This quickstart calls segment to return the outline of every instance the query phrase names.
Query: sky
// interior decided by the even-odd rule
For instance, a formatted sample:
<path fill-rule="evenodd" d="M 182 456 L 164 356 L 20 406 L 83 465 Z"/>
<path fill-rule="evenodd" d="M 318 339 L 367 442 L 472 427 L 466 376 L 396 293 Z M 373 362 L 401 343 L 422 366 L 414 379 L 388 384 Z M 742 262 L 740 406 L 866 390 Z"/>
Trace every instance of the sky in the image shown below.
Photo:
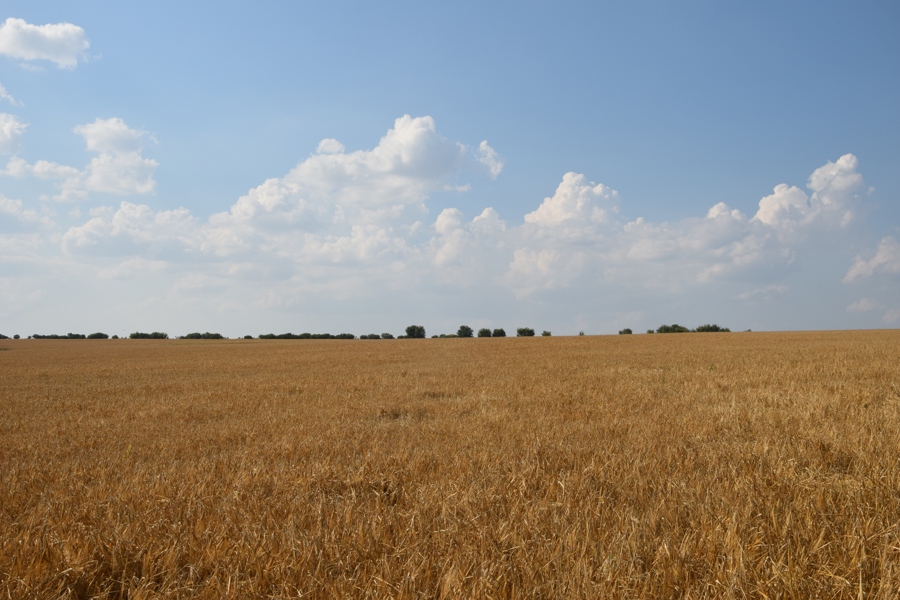
<path fill-rule="evenodd" d="M 900 4 L 893 2 L 733 2 L 695 1 L 456 3 L 380 2 L 91 2 L 6 0 L 0 20 L 0 334 L 167 332 L 171 336 L 206 330 L 231 337 L 288 332 L 402 333 L 407 324 L 423 324 L 428 334 L 453 333 L 459 327 L 551 330 L 554 335 L 611 334 L 627 327 L 638 333 L 665 324 L 718 324 L 738 331 L 894 328 L 900 326 L 900 35 Z"/>

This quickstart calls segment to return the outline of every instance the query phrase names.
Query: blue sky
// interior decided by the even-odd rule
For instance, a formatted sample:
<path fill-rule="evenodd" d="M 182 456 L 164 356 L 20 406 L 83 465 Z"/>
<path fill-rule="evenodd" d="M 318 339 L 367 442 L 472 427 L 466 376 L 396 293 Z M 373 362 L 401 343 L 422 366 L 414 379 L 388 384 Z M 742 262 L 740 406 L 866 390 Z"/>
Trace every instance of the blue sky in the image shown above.
<path fill-rule="evenodd" d="M 11 2 L 0 21 L 0 191 L 0 334 L 216 330 L 230 336 L 289 331 L 399 332 L 410 323 L 423 323 L 429 333 L 453 332 L 459 326 L 551 329 L 555 334 L 612 333 L 625 326 L 640 331 L 671 321 L 693 326 L 712 321 L 740 330 L 897 327 L 900 318 L 900 10 L 895 3 L 797 2 L 468 3 L 429 8 L 418 3 L 305 2 L 217 3 Z"/>

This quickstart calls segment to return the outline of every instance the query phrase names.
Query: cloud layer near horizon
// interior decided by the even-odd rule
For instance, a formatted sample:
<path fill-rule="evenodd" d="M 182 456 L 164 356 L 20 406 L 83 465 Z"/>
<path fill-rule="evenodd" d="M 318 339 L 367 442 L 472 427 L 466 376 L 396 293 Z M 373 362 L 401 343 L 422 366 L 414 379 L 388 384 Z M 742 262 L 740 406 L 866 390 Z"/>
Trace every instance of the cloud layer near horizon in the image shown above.
<path fill-rule="evenodd" d="M 618 192 L 579 173 L 566 173 L 550 196 L 521 199 L 531 210 L 523 215 L 501 215 L 490 206 L 471 216 L 453 207 L 433 206 L 434 195 L 465 194 L 473 180 L 502 176 L 503 159 L 485 140 L 471 147 L 438 134 L 433 118 L 401 116 L 372 150 L 347 151 L 338 140 L 326 139 L 284 176 L 264 181 L 222 211 L 203 219 L 186 208 L 158 211 L 149 204 L 128 199 L 109 205 L 111 196 L 153 195 L 157 162 L 142 155 L 149 134 L 131 128 L 120 119 L 102 119 L 74 128 L 95 156 L 83 170 L 40 160 L 30 164 L 15 155 L 9 159 L 4 176 L 52 180 L 58 191 L 37 201 L 0 198 L 3 232 L 0 236 L 0 259 L 7 275 L 0 277 L 1 318 L 9 323 L 28 310 L 34 299 L 47 297 L 47 279 L 73 277 L 126 287 L 128 281 L 153 280 L 153 291 L 134 292 L 163 312 L 194 311 L 225 314 L 230 311 L 305 310 L 334 302 L 389 303 L 397 296 L 418 298 L 438 288 L 472 306 L 503 301 L 557 304 L 584 316 L 595 297 L 618 295 L 603 309 L 639 321 L 645 311 L 628 309 L 634 294 L 701 296 L 726 283 L 734 302 L 752 302 L 783 294 L 791 288 L 785 277 L 796 263 L 858 238 L 866 208 L 857 157 L 847 153 L 813 171 L 804 188 L 777 184 L 752 216 L 718 202 L 704 214 L 669 223 L 628 217 Z M 855 256 L 843 251 L 846 266 L 833 283 L 847 287 L 875 278 L 896 278 L 900 265 L 897 240 L 886 236 L 874 250 Z M 862 298 L 846 308 L 848 312 L 882 311 L 884 322 L 893 323 L 900 315 L 890 299 Z M 74 210 L 64 217 L 53 200 L 76 203 Z M 11 124 L 8 139 L 24 134 L 24 125 Z M 560 302 L 557 292 L 565 291 L 569 299 Z"/>

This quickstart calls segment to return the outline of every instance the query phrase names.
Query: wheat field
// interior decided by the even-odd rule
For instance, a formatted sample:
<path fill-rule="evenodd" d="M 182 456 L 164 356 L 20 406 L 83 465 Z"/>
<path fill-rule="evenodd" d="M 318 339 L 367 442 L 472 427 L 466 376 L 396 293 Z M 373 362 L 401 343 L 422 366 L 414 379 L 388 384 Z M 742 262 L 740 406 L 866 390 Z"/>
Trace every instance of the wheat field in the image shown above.
<path fill-rule="evenodd" d="M 2 340 L 0 346 L 0 598 L 900 598 L 900 331 L 747 333 L 487 339 L 312 341 Z"/>

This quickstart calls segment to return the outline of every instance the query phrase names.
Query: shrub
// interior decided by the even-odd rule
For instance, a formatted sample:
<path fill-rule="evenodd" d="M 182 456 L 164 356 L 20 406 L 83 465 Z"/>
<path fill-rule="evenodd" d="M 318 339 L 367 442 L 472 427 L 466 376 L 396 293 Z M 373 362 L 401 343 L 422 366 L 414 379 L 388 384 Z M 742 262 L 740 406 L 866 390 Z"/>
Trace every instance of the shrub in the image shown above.
<path fill-rule="evenodd" d="M 491 330 L 487 328 L 480 328 L 477 334 L 478 338 L 483 337 L 492 337 Z"/>
<path fill-rule="evenodd" d="M 381 336 L 382 339 L 394 339 L 394 336 L 390 333 L 382 333 Z"/>
<path fill-rule="evenodd" d="M 653 329 L 649 329 L 645 332 L 648 334 L 653 334 L 654 332 L 654 330 Z"/>
<path fill-rule="evenodd" d="M 473 329 L 467 325 L 461 325 L 458 330 L 456 336 L 462 338 L 469 338 L 473 337 Z"/>
<path fill-rule="evenodd" d="M 730 329 L 713 324 L 705 324 L 700 326 L 695 329 L 696 332 L 730 332 Z"/>
<path fill-rule="evenodd" d="M 380 335 L 373 333 L 372 334 L 362 335 L 361 335 L 359 339 L 379 340 L 382 339 Z"/>
<path fill-rule="evenodd" d="M 107 339 L 110 337 L 106 334 L 101 332 L 97 332 L 97 333 L 88 334 L 87 339 Z"/>
<path fill-rule="evenodd" d="M 633 333 L 633 332 L 630 328 L 626 328 L 624 329 L 619 331 L 618 333 L 621 335 L 629 335 Z"/>
<path fill-rule="evenodd" d="M 406 336 L 409 338 L 425 338 L 426 334 L 425 327 L 420 325 L 411 325 L 406 328 Z"/>
<path fill-rule="evenodd" d="M 541 335 L 545 337 L 548 337 L 552 335 L 550 331 L 544 330 Z"/>
<path fill-rule="evenodd" d="M 535 335 L 535 331 L 531 328 L 527 328 L 523 327 L 517 329 L 517 337 L 530 337 Z"/>
<path fill-rule="evenodd" d="M 111 339 L 115 339 L 115 340 L 119 339 L 119 336 L 114 334 Z"/>
<path fill-rule="evenodd" d="M 583 331 L 579 331 L 579 336 L 585 336 L 585 332 Z"/>
<path fill-rule="evenodd" d="M 245 335 L 243 339 L 253 339 L 253 336 L 251 335 Z"/>
<path fill-rule="evenodd" d="M 21 338 L 20 337 L 19 334 L 15 334 L 13 337 L 13 339 L 17 340 Z"/>
<path fill-rule="evenodd" d="M 65 335 L 51 334 L 47 335 L 33 334 L 31 337 L 34 339 L 49 339 L 53 340 L 74 339 L 86 339 L 86 336 L 83 334 L 79 334 L 69 333 Z"/>
<path fill-rule="evenodd" d="M 495 328 L 492 333 L 492 337 L 506 337 L 506 333 L 504 329 L 500 328 Z"/>
<path fill-rule="evenodd" d="M 684 333 L 691 331 L 686 327 L 676 324 L 669 325 L 662 325 L 655 331 L 658 333 Z"/>
<path fill-rule="evenodd" d="M 168 335 L 166 333 L 160 332 L 145 333 L 139 332 L 134 332 L 129 335 L 129 339 L 168 339 Z"/>
<path fill-rule="evenodd" d="M 179 339 L 224 339 L 224 336 L 221 335 L 223 334 L 206 332 L 204 333 L 194 332 L 180 337 Z"/>

